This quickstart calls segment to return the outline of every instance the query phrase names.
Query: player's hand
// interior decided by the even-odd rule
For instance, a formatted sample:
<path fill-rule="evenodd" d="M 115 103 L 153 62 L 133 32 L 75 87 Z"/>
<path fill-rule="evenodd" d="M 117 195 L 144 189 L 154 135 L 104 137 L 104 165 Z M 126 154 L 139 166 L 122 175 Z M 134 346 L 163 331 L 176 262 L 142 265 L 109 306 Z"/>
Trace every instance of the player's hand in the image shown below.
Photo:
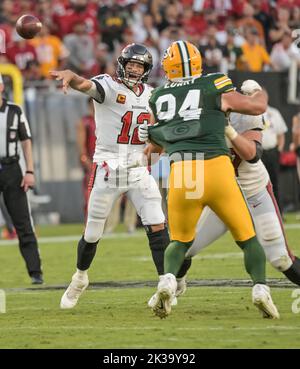
<path fill-rule="evenodd" d="M 56 71 L 55 70 L 50 72 L 50 75 L 56 79 L 58 81 L 62 81 L 63 86 L 63 90 L 64 94 L 66 94 L 70 83 L 74 77 L 75 73 L 70 70 Z"/>
<path fill-rule="evenodd" d="M 23 187 L 25 193 L 26 192 L 27 192 L 29 188 L 30 188 L 34 187 L 35 183 L 35 179 L 34 175 L 30 173 L 26 173 L 23 178 L 21 183 L 21 187 Z"/>
<path fill-rule="evenodd" d="M 139 125 L 138 130 L 138 135 L 139 141 L 143 142 L 147 142 L 149 138 L 149 136 L 147 122 L 142 123 L 144 124 Z"/>
<path fill-rule="evenodd" d="M 257 91 L 261 91 L 262 89 L 262 87 L 254 80 L 247 80 L 245 81 L 244 81 L 241 87 L 241 90 L 243 94 L 247 95 L 251 95 L 255 92 Z"/>

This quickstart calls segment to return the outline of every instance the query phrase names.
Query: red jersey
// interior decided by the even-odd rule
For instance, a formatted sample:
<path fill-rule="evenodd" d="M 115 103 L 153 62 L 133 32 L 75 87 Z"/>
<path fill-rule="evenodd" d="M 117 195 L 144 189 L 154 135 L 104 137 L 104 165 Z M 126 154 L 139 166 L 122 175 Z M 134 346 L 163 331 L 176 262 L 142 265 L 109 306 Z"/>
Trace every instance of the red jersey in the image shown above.
<path fill-rule="evenodd" d="M 35 49 L 33 46 L 27 43 L 23 46 L 21 47 L 16 43 L 12 43 L 10 47 L 8 47 L 7 52 L 7 56 L 10 61 L 18 67 L 21 71 L 25 70 L 27 62 L 36 59 L 37 57 Z"/>

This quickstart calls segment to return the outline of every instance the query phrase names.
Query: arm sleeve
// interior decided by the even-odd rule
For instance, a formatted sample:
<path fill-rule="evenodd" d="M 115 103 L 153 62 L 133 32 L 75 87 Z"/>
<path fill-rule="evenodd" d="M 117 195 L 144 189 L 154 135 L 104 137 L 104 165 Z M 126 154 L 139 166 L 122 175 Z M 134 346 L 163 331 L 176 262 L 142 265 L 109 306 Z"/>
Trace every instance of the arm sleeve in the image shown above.
<path fill-rule="evenodd" d="M 109 99 L 110 97 L 110 93 L 109 80 L 111 77 L 107 75 L 100 75 L 95 77 L 94 77 L 90 80 L 94 83 L 93 84 L 92 88 L 86 92 L 86 93 L 99 103 L 104 103 L 105 99 Z"/>
<path fill-rule="evenodd" d="M 213 85 L 215 90 L 219 94 L 225 93 L 227 92 L 234 91 L 235 89 L 231 79 L 226 75 L 219 73 L 218 75 L 217 73 L 213 81 Z"/>
<path fill-rule="evenodd" d="M 31 139 L 31 133 L 29 124 L 27 119 L 21 107 L 19 107 L 18 115 L 19 119 L 18 130 L 18 134 L 21 141 L 28 140 L 26 139 Z"/>

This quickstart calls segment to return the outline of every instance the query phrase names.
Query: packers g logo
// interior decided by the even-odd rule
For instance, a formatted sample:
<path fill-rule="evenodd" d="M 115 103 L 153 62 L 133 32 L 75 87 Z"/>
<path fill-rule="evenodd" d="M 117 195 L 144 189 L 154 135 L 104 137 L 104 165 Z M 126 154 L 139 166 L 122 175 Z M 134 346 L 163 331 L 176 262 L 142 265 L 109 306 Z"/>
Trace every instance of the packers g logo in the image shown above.
<path fill-rule="evenodd" d="M 187 124 L 181 124 L 181 125 L 174 128 L 172 132 L 174 135 L 181 136 L 189 132 L 190 128 Z"/>

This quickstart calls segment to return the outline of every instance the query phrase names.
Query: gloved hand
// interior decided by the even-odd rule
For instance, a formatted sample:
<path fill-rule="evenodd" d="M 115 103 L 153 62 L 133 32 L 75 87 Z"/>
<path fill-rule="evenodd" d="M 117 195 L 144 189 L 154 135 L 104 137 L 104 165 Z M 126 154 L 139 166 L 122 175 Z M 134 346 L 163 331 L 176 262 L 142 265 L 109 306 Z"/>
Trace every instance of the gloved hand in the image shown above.
<path fill-rule="evenodd" d="M 225 127 L 225 137 L 226 137 L 231 141 L 235 139 L 238 135 L 238 134 L 231 124 L 230 125 L 230 120 L 228 117 L 227 121 L 227 125 Z"/>
<path fill-rule="evenodd" d="M 247 80 L 245 81 L 244 81 L 241 87 L 241 90 L 243 94 L 248 95 L 252 95 L 255 91 L 259 90 L 260 91 L 262 90 L 261 86 L 254 80 Z"/>
<path fill-rule="evenodd" d="M 139 125 L 138 130 L 138 137 L 141 142 L 147 142 L 149 137 L 148 130 L 147 122 L 142 123 L 144 124 Z"/>

